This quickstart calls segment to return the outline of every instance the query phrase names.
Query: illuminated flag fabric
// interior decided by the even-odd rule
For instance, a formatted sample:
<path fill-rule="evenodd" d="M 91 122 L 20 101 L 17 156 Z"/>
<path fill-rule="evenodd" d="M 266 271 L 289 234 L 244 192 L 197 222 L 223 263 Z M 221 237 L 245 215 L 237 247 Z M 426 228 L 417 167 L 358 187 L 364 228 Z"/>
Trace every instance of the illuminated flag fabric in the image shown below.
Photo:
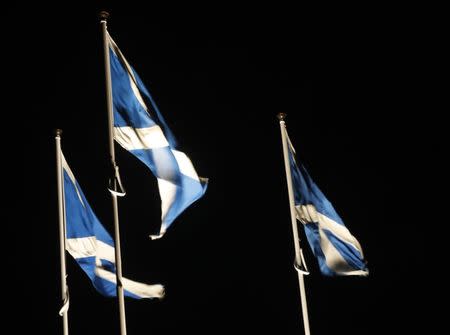
<path fill-rule="evenodd" d="M 113 239 L 98 220 L 86 199 L 64 157 L 61 152 L 62 159 L 63 171 L 64 205 L 66 233 L 66 249 L 77 262 L 91 280 L 94 286 L 98 292 L 105 296 L 112 297 L 116 297 L 116 282 L 115 251 Z M 125 296 L 137 299 L 146 298 L 161 298 L 164 294 L 164 289 L 162 285 L 149 285 L 133 281 L 122 277 Z"/>
<path fill-rule="evenodd" d="M 296 161 L 295 152 L 285 129 L 289 144 L 289 155 L 293 186 L 294 190 L 296 214 L 297 218 L 303 225 L 309 243 L 312 250 L 318 261 L 322 274 L 329 276 L 342 275 L 358 275 L 365 276 L 369 274 L 360 244 L 345 226 L 343 222 L 331 204 L 313 181 L 304 166 Z"/>
<path fill-rule="evenodd" d="M 157 179 L 161 201 L 161 226 L 159 235 L 150 237 L 155 238 L 161 238 L 173 221 L 190 205 L 205 194 L 207 183 L 207 179 L 198 176 L 193 165 L 187 155 L 180 151 L 176 150 L 176 142 L 174 137 L 163 118 L 150 94 L 137 74 L 127 61 L 109 34 L 110 62 L 112 89 L 114 124 L 114 139 L 123 147 L 144 163 L 152 172 Z"/>

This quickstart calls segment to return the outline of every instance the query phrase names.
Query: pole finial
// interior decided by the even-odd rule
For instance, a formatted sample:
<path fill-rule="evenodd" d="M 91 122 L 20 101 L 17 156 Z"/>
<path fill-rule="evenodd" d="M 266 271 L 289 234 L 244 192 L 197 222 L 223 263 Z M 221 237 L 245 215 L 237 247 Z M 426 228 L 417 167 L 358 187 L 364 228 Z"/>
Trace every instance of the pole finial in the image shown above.
<path fill-rule="evenodd" d="M 284 121 L 287 116 L 287 114 L 285 113 L 279 113 L 277 116 L 277 117 L 280 121 Z"/>
<path fill-rule="evenodd" d="M 55 136 L 61 137 L 59 136 L 61 136 L 63 131 L 61 130 L 63 129 L 55 129 Z"/>
<path fill-rule="evenodd" d="M 102 21 L 104 20 L 105 22 L 109 17 L 110 16 L 109 12 L 105 11 L 100 11 L 99 16 Z"/>

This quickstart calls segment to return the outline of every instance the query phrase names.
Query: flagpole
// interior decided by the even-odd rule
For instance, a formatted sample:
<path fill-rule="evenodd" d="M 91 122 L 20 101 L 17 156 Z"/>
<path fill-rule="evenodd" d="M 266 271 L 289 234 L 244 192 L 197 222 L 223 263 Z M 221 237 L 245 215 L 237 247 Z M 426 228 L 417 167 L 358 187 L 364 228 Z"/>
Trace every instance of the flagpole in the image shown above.
<path fill-rule="evenodd" d="M 58 203 L 59 229 L 60 260 L 61 276 L 61 294 L 63 302 L 63 306 L 60 313 L 63 318 L 63 335 L 69 335 L 68 324 L 68 290 L 66 280 L 66 270 L 65 247 L 65 217 L 64 219 L 63 191 L 62 174 L 63 176 L 61 153 L 61 138 L 62 130 L 58 128 L 55 132 L 56 152 L 57 183 Z"/>
<path fill-rule="evenodd" d="M 112 199 L 114 220 L 115 242 L 116 277 L 117 285 L 117 293 L 119 306 L 120 324 L 120 335 L 127 335 L 126 326 L 124 292 L 122 282 L 122 275 L 121 252 L 120 242 L 119 219 L 118 212 L 117 189 L 117 181 L 115 177 L 111 185 L 113 189 L 111 193 Z M 113 116 L 112 93 L 112 89 L 110 68 L 109 47 L 109 42 L 107 30 L 107 20 L 109 17 L 109 13 L 103 10 L 100 15 L 103 37 L 105 72 L 106 88 L 108 119 L 109 141 L 109 147 L 111 163 L 115 171 L 113 172 L 117 173 L 117 166 L 115 160 L 115 156 L 113 130 Z"/>
<path fill-rule="evenodd" d="M 302 253 L 300 245 L 300 239 L 298 234 L 297 219 L 296 221 L 294 194 L 293 189 L 291 172 L 288 153 L 288 147 L 285 126 L 286 113 L 279 113 L 278 116 L 280 126 L 282 141 L 285 167 L 288 190 L 290 208 L 290 212 L 292 227 L 294 243 L 296 268 L 302 266 Z M 306 296 L 304 280 L 304 274 L 301 270 L 297 269 L 299 283 L 302 312 L 305 335 L 310 335 L 310 331 Z"/>

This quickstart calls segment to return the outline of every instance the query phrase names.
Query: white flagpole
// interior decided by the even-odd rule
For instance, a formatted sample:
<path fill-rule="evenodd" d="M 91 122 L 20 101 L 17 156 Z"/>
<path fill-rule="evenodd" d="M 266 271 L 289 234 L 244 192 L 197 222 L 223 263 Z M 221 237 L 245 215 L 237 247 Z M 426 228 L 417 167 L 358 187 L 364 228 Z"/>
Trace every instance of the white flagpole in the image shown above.
<path fill-rule="evenodd" d="M 103 36 L 105 72 L 107 102 L 109 134 L 109 146 L 111 163 L 114 169 L 115 176 L 111 186 L 112 188 L 111 192 L 112 199 L 114 220 L 115 242 L 116 277 L 117 285 L 117 293 L 119 305 L 120 325 L 120 335 L 127 335 L 126 326 L 124 292 L 122 282 L 122 269 L 121 258 L 120 235 L 119 227 L 118 204 L 117 198 L 118 194 L 117 189 L 117 181 L 115 177 L 117 174 L 118 168 L 115 161 L 115 154 L 113 132 L 113 116 L 112 93 L 112 89 L 110 68 L 109 47 L 109 40 L 107 30 L 107 20 L 109 16 L 109 12 L 102 11 L 100 14 Z"/>
<path fill-rule="evenodd" d="M 278 116 L 280 126 L 282 141 L 285 167 L 288 190 L 290 209 L 291 220 L 293 233 L 295 252 L 295 257 L 296 267 L 302 267 L 302 252 L 301 250 L 295 211 L 295 205 L 291 171 L 290 166 L 288 152 L 288 145 L 286 135 L 286 128 L 285 123 L 286 113 L 279 113 Z M 310 331 L 308 314 L 304 278 L 304 273 L 299 269 L 297 269 L 300 291 L 300 295 L 302 310 L 303 320 L 305 335 L 310 335 Z"/>
<path fill-rule="evenodd" d="M 55 131 L 56 153 L 57 177 L 58 208 L 59 224 L 59 233 L 60 255 L 61 281 L 61 294 L 63 302 L 63 306 L 60 312 L 63 318 L 63 335 L 69 335 L 68 326 L 68 302 L 69 304 L 68 290 L 66 280 L 66 270 L 65 247 L 65 214 L 63 200 L 64 195 L 62 179 L 63 175 L 61 153 L 61 138 L 62 130 L 58 129 Z"/>

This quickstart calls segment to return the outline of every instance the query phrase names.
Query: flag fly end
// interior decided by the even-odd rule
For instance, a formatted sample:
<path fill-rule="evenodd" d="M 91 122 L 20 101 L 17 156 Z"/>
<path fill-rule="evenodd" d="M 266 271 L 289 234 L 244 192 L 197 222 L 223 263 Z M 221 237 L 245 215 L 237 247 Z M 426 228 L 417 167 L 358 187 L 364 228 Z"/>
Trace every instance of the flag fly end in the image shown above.
<path fill-rule="evenodd" d="M 152 240 L 156 240 L 161 238 L 161 237 L 165 234 L 161 233 L 157 235 L 149 235 L 150 239 Z"/>

